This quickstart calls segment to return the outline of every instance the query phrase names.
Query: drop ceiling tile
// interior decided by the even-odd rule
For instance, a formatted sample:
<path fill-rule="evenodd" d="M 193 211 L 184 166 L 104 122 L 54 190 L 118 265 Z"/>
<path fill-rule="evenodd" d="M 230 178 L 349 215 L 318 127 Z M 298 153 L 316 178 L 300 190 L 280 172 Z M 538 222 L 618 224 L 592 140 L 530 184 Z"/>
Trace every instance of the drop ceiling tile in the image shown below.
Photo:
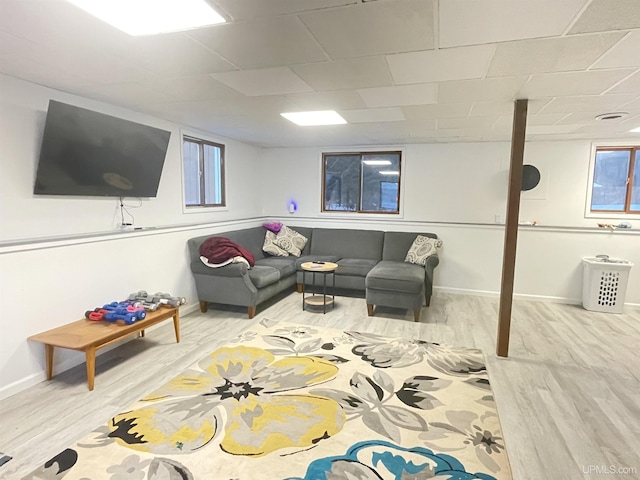
<path fill-rule="evenodd" d="M 31 54 L 38 48 L 36 44 L 28 40 L 0 31 L 0 56 L 5 55 L 21 55 L 26 56 Z"/>
<path fill-rule="evenodd" d="M 634 114 L 628 119 L 621 122 L 621 127 L 623 124 L 625 131 L 629 131 L 636 128 L 640 128 L 640 110 L 637 110 L 635 114 Z M 640 132 L 631 132 L 634 133 L 640 138 Z"/>
<path fill-rule="evenodd" d="M 365 103 L 355 90 L 340 90 L 342 91 L 320 92 L 302 93 L 287 95 L 287 99 L 300 110 L 335 110 L 358 109 L 366 107 Z"/>
<path fill-rule="evenodd" d="M 467 117 L 472 104 L 452 103 L 446 104 L 416 105 L 402 107 L 403 114 L 407 120 L 424 119 L 455 118 L 458 117 Z"/>
<path fill-rule="evenodd" d="M 584 70 L 624 36 L 622 32 L 608 33 L 544 39 L 526 40 L 499 44 L 490 66 L 488 77 Z"/>
<path fill-rule="evenodd" d="M 136 61 L 140 67 L 144 68 L 156 74 L 168 76 L 185 76 L 222 72 L 238 69 L 236 67 L 192 38 L 182 33 L 176 33 L 156 36 L 135 37 L 131 52 L 129 56 L 132 61 Z"/>
<path fill-rule="evenodd" d="M 213 74 L 214 78 L 234 89 L 248 96 L 272 95 L 310 92 L 314 90 L 287 67 L 278 67 L 276 68 L 236 71 Z"/>
<path fill-rule="evenodd" d="M 389 86 L 393 84 L 387 64 L 383 56 L 344 59 L 327 62 L 292 66 L 293 71 L 298 74 L 301 78 L 317 91 L 326 91 L 374 87 Z"/>
<path fill-rule="evenodd" d="M 280 17 L 260 19 L 246 22 L 225 24 L 190 31 L 189 35 L 196 39 L 234 64 L 244 69 L 283 66 L 302 63 L 309 63 L 329 60 L 317 42 L 298 18 L 294 16 L 282 16 Z"/>
<path fill-rule="evenodd" d="M 219 13 L 226 14 L 235 21 L 246 20 L 255 18 L 299 13 L 307 11 L 317 10 L 358 3 L 359 0 L 249 0 L 213 0 L 213 2 L 218 9 Z"/>
<path fill-rule="evenodd" d="M 629 129 L 622 124 L 609 124 L 605 125 L 601 124 L 590 124 L 582 126 L 575 131 L 577 133 L 590 134 L 594 138 L 603 138 L 609 139 L 615 135 L 624 135 L 629 134 L 630 137 L 634 135 L 628 132 Z"/>
<path fill-rule="evenodd" d="M 445 118 L 437 120 L 437 126 L 438 130 L 445 129 L 478 129 L 487 128 L 495 122 L 497 118 L 496 116 L 474 116 L 476 117 L 458 118 Z"/>
<path fill-rule="evenodd" d="M 544 113 L 559 113 L 582 112 L 599 111 L 603 113 L 606 111 L 615 110 L 634 99 L 638 95 L 632 94 L 622 94 L 618 95 L 608 94 L 603 95 L 596 95 L 574 96 L 559 97 L 555 98 L 542 108 Z"/>
<path fill-rule="evenodd" d="M 603 70 L 599 71 L 594 71 L 533 75 L 530 80 L 520 91 L 520 95 L 531 98 L 583 95 L 596 95 L 603 92 L 630 74 L 633 70 Z"/>
<path fill-rule="evenodd" d="M 555 113 L 553 114 L 535 114 L 527 116 L 527 130 L 532 126 L 549 126 L 557 123 L 568 115 L 565 113 Z M 513 125 L 513 114 L 509 115 L 500 115 L 492 127 L 495 129 L 511 129 Z"/>
<path fill-rule="evenodd" d="M 610 68 L 640 67 L 640 30 L 636 30 L 628 33 L 621 41 L 608 51 L 598 60 L 592 65 L 591 69 Z"/>
<path fill-rule="evenodd" d="M 439 83 L 438 99 L 438 103 L 451 103 L 485 101 L 512 101 L 516 98 L 516 94 L 528 78 L 526 77 L 501 77 L 497 78 L 474 80 L 462 80 Z"/>
<path fill-rule="evenodd" d="M 332 59 L 387 54 L 430 49 L 434 49 L 433 16 L 433 2 L 422 0 L 390 0 L 388 1 L 369 2 L 345 7 L 317 11 L 300 15 L 302 20 Z"/>
<path fill-rule="evenodd" d="M 67 49 L 80 50 L 104 53 L 116 50 L 124 52 L 130 43 L 132 37 L 82 10 L 69 2 L 63 1 L 31 1 L 21 0 L 13 1 L 1 0 L 0 5 L 0 30 L 13 35 L 33 42 L 51 49 Z"/>
<path fill-rule="evenodd" d="M 410 85 L 386 87 L 359 89 L 357 91 L 369 108 L 383 107 L 430 104 L 437 103 L 437 84 L 417 84 L 415 85 Z"/>
<path fill-rule="evenodd" d="M 594 32 L 640 28 L 640 2 L 637 0 L 616 0 L 613 2 L 610 0 L 593 0 L 589 6 L 575 23 L 569 32 L 570 34 Z"/>
<path fill-rule="evenodd" d="M 137 82 L 128 82 L 126 83 L 103 85 L 95 85 L 88 87 L 77 89 L 79 94 L 87 97 L 102 100 L 111 103 L 129 108 L 144 108 L 149 104 L 154 104 L 172 99 L 165 94 L 156 90 L 149 89 L 147 86 Z"/>
<path fill-rule="evenodd" d="M 512 115 L 514 110 L 514 101 L 508 101 L 506 102 L 475 102 L 472 107 L 469 116 L 485 115 L 496 115 L 507 114 Z M 538 99 L 536 100 L 530 100 L 528 103 L 527 111 L 529 115 L 537 113 L 552 99 Z"/>
<path fill-rule="evenodd" d="M 625 111 L 631 111 L 640 110 L 640 97 L 636 98 L 636 99 L 624 104 L 620 106 L 620 110 L 621 109 Z"/>
<path fill-rule="evenodd" d="M 568 114 L 565 118 L 560 121 L 559 124 L 587 125 L 588 124 L 601 125 L 605 127 L 621 122 L 624 118 L 618 119 L 608 120 L 604 121 L 595 119 L 597 116 L 606 113 L 612 113 L 614 112 L 607 111 L 598 110 L 598 111 L 586 112 L 572 113 Z"/>
<path fill-rule="evenodd" d="M 607 91 L 608 94 L 612 93 L 614 94 L 623 93 L 640 94 L 640 69 L 638 71 L 624 80 L 614 87 Z"/>
<path fill-rule="evenodd" d="M 527 0 L 448 0 L 439 2 L 439 48 L 467 45 L 474 45 L 522 39 L 548 37 L 561 35 L 571 22 L 574 17 L 586 3 L 587 0 L 539 0 L 535 1 Z"/>
<path fill-rule="evenodd" d="M 554 125 L 546 126 L 542 125 L 538 126 L 534 125 L 527 128 L 526 135 L 537 135 L 560 134 L 572 133 L 581 128 L 581 125 Z"/>
<path fill-rule="evenodd" d="M 453 80 L 483 78 L 486 74 L 488 66 L 495 51 L 495 45 L 484 45 L 478 46 L 465 47 L 437 50 L 405 53 L 386 56 L 394 80 L 396 84 L 426 83 Z"/>
<path fill-rule="evenodd" d="M 152 82 L 153 87 L 171 97 L 177 101 L 187 101 L 208 100 L 221 98 L 236 97 L 242 96 L 241 94 L 208 75 L 193 76 L 170 78 L 163 78 Z"/>
<path fill-rule="evenodd" d="M 65 91 L 74 91 L 75 89 L 89 85 L 91 82 L 86 79 L 77 76 L 72 73 L 37 62 L 19 55 L 5 55 L 0 57 L 0 71 L 4 74 L 28 81 L 34 83 Z"/>
<path fill-rule="evenodd" d="M 400 107 L 391 107 L 389 108 L 376 108 L 352 110 L 342 110 L 339 112 L 347 122 L 352 123 L 390 122 L 406 120 Z"/>

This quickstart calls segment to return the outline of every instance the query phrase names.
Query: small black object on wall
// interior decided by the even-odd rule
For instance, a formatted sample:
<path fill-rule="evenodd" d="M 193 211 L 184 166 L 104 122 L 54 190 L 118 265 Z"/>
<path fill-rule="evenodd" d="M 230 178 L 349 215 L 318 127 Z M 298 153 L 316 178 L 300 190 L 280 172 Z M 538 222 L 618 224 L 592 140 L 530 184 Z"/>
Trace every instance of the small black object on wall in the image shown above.
<path fill-rule="evenodd" d="M 522 179 L 522 183 L 521 190 L 524 191 L 532 190 L 534 188 L 539 184 L 541 178 L 540 171 L 535 166 L 526 164 L 523 166 Z"/>

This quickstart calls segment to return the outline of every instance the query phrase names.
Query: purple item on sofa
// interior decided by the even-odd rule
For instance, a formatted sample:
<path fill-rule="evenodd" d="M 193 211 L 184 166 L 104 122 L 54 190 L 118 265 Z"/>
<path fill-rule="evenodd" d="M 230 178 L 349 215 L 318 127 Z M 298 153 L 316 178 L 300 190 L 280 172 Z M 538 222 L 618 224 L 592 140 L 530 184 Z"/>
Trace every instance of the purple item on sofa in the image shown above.
<path fill-rule="evenodd" d="M 279 222 L 268 222 L 263 224 L 264 227 L 272 232 L 278 234 L 281 229 L 283 225 L 283 224 Z"/>

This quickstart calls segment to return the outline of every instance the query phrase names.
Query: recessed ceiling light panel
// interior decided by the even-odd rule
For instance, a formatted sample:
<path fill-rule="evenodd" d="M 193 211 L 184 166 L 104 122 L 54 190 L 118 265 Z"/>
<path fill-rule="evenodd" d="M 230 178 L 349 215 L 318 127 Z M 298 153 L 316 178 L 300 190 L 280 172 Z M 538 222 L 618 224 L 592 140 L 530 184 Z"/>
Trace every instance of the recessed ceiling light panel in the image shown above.
<path fill-rule="evenodd" d="M 382 175 L 398 175 L 401 173 L 398 171 L 379 171 L 378 173 Z"/>
<path fill-rule="evenodd" d="M 303 126 L 333 125 L 342 124 L 347 124 L 346 120 L 335 111 L 331 110 L 332 111 L 317 111 L 299 112 L 281 113 L 280 115 L 290 121 L 298 125 Z"/>
<path fill-rule="evenodd" d="M 204 0 L 67 0 L 71 3 L 111 25 L 133 36 L 149 35 L 185 30 L 227 22 L 224 18 L 220 15 Z"/>
<path fill-rule="evenodd" d="M 629 131 L 632 133 L 640 133 L 640 127 L 636 127 L 638 128 L 635 128 Z"/>

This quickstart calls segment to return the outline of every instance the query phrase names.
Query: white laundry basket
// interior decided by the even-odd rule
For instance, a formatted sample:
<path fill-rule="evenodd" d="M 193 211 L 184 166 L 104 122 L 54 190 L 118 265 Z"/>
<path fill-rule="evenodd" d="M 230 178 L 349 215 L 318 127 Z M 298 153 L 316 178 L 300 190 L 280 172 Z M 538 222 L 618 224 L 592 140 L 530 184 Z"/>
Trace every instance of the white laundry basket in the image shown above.
<path fill-rule="evenodd" d="M 633 265 L 630 261 L 609 258 L 606 254 L 601 256 L 583 258 L 583 291 L 582 302 L 585 309 L 593 311 L 612 313 L 623 313 L 625 294 L 630 270 Z"/>

